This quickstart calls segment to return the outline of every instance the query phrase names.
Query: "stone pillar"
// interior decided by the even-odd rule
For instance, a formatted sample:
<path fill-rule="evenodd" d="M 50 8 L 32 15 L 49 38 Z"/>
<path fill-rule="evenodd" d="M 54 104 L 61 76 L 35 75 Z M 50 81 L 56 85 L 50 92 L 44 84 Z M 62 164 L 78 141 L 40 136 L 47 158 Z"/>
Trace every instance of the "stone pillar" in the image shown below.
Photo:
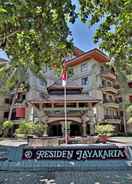
<path fill-rule="evenodd" d="M 95 133 L 95 127 L 94 114 L 92 107 L 92 104 L 89 104 L 88 114 L 90 122 L 90 135 L 94 135 Z"/>
<path fill-rule="evenodd" d="M 87 136 L 87 122 L 89 122 L 89 119 L 88 112 L 86 112 L 82 115 L 81 120 L 82 118 L 82 127 L 83 131 L 82 134 L 83 136 Z"/>
<path fill-rule="evenodd" d="M 68 136 L 70 139 L 70 124 L 73 122 L 69 121 L 67 123 L 67 130 Z"/>
<path fill-rule="evenodd" d="M 28 104 L 28 105 L 26 109 L 26 113 L 25 118 L 29 121 L 33 121 L 33 105 L 29 103 Z"/>
<path fill-rule="evenodd" d="M 90 122 L 90 135 L 94 135 L 95 133 L 95 126 L 93 122 Z"/>
<path fill-rule="evenodd" d="M 61 123 L 60 121 L 62 131 L 62 135 L 64 138 L 64 121 L 62 121 Z"/>
<path fill-rule="evenodd" d="M 45 126 L 45 131 L 44 136 L 48 136 L 48 117 L 47 113 L 43 111 L 43 115 L 44 116 L 40 117 L 40 119 Z"/>
<path fill-rule="evenodd" d="M 86 132 L 87 126 L 87 125 L 85 121 L 83 121 L 82 124 L 83 131 L 82 134 L 83 136 L 87 136 L 87 130 Z"/>

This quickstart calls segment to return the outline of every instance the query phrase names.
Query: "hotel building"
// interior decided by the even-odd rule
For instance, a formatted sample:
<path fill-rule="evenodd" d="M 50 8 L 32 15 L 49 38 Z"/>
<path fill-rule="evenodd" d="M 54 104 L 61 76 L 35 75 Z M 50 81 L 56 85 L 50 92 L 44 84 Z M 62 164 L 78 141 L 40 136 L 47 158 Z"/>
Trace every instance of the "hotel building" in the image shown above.
<path fill-rule="evenodd" d="M 95 134 L 95 126 L 97 123 L 106 124 L 110 124 L 114 126 L 116 132 L 123 131 L 122 112 L 119 102 L 119 85 L 117 80 L 117 76 L 114 69 L 109 67 L 107 64 L 110 59 L 102 52 L 98 49 L 94 49 L 87 52 L 84 52 L 77 48 L 76 48 L 73 55 L 70 60 L 66 58 L 66 67 L 72 71 L 72 76 L 68 78 L 66 90 L 67 96 L 67 111 L 68 133 L 70 137 L 74 137 L 79 136 L 84 137 Z M 30 72 L 30 90 L 27 92 L 19 91 L 15 106 L 12 115 L 12 120 L 14 120 L 14 130 L 18 127 L 21 122 L 21 120 L 25 118 L 32 121 L 37 122 L 41 121 L 47 125 L 47 130 L 46 135 L 50 137 L 56 136 L 61 137 L 65 136 L 64 135 L 64 90 L 61 83 L 61 80 L 56 78 L 54 70 L 47 67 L 43 73 L 47 80 L 47 83 L 43 82 L 38 79 Z M 11 102 L 11 98 L 6 97 L 4 98 L 0 98 L 1 102 L 0 109 L 0 120 L 2 121 L 7 119 Z"/>

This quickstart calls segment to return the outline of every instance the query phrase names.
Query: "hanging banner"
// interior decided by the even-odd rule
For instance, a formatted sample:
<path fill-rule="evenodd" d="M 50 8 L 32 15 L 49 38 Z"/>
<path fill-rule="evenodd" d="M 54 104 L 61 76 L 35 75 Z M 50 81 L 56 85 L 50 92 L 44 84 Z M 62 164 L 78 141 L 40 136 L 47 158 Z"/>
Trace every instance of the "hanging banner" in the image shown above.
<path fill-rule="evenodd" d="M 34 159 L 39 160 L 79 160 L 94 160 L 92 159 L 100 160 L 117 159 L 127 159 L 127 155 L 125 151 L 125 148 L 117 148 L 119 147 L 111 148 L 80 148 L 76 147 L 78 148 L 73 148 L 53 149 L 24 149 L 22 159 L 26 160 L 30 160 Z"/>
<path fill-rule="evenodd" d="M 25 118 L 25 107 L 17 107 L 16 110 L 16 117 L 21 118 Z"/>

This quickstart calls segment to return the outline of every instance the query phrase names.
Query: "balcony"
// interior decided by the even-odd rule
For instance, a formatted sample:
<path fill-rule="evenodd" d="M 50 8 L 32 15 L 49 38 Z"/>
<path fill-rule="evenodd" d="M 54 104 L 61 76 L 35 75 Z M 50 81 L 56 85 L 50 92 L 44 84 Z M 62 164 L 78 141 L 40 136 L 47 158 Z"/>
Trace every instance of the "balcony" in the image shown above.
<path fill-rule="evenodd" d="M 103 86 L 103 88 L 102 88 L 104 92 L 110 92 L 114 94 L 118 94 L 118 90 L 112 86 Z"/>
<path fill-rule="evenodd" d="M 120 116 L 116 116 L 108 115 L 104 115 L 104 119 L 120 119 Z"/>
<path fill-rule="evenodd" d="M 105 106 L 106 107 L 119 108 L 119 104 L 115 101 L 111 100 L 106 100 L 106 98 L 103 102 L 103 103 Z"/>
<path fill-rule="evenodd" d="M 80 108 L 74 107 L 76 108 L 67 107 L 67 112 L 70 113 L 75 112 L 79 112 L 80 113 L 81 112 L 88 111 L 88 107 L 78 107 Z M 64 107 L 60 108 L 46 108 L 43 110 L 51 113 L 53 112 L 54 113 L 63 113 L 64 111 Z"/>
<path fill-rule="evenodd" d="M 116 78 L 117 78 L 115 73 L 109 70 L 104 70 L 106 71 L 101 71 L 101 76 L 108 79 L 112 80 L 116 80 Z"/>
<path fill-rule="evenodd" d="M 118 116 L 104 115 L 104 121 L 108 123 L 115 124 L 120 124 L 121 120 L 121 118 L 122 117 Z"/>

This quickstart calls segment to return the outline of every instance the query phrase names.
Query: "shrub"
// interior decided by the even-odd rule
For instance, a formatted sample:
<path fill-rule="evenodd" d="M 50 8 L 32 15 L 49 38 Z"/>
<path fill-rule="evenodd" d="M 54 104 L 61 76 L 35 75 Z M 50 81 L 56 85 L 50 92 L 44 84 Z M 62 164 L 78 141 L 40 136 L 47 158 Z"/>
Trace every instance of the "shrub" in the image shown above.
<path fill-rule="evenodd" d="M 13 128 L 13 124 L 15 124 L 11 121 L 5 121 L 5 123 L 4 121 L 2 125 L 3 129 L 3 133 L 6 138 L 7 136 L 8 138 L 9 134 L 11 135 L 11 132 L 9 131 Z M 9 132 L 10 132 L 10 133 L 9 133 Z"/>
<path fill-rule="evenodd" d="M 33 134 L 37 136 L 43 136 L 43 135 L 45 132 L 46 128 L 47 128 L 45 124 L 39 123 L 35 124 L 34 123 L 33 130 Z"/>
<path fill-rule="evenodd" d="M 3 128 L 8 129 L 12 128 L 13 126 L 13 122 L 11 121 L 7 121 L 3 122 Z"/>
<path fill-rule="evenodd" d="M 27 135 L 31 135 L 33 133 L 34 125 L 32 122 L 24 122 L 20 123 L 19 127 L 16 131 L 16 134 L 24 134 L 27 138 Z"/>
<path fill-rule="evenodd" d="M 111 136 L 114 132 L 114 127 L 113 126 L 108 124 L 106 125 L 98 125 L 100 124 L 96 125 L 95 130 L 98 135 L 104 135 Z"/>
<path fill-rule="evenodd" d="M 132 105 L 129 105 L 127 109 L 127 113 L 132 113 Z"/>

